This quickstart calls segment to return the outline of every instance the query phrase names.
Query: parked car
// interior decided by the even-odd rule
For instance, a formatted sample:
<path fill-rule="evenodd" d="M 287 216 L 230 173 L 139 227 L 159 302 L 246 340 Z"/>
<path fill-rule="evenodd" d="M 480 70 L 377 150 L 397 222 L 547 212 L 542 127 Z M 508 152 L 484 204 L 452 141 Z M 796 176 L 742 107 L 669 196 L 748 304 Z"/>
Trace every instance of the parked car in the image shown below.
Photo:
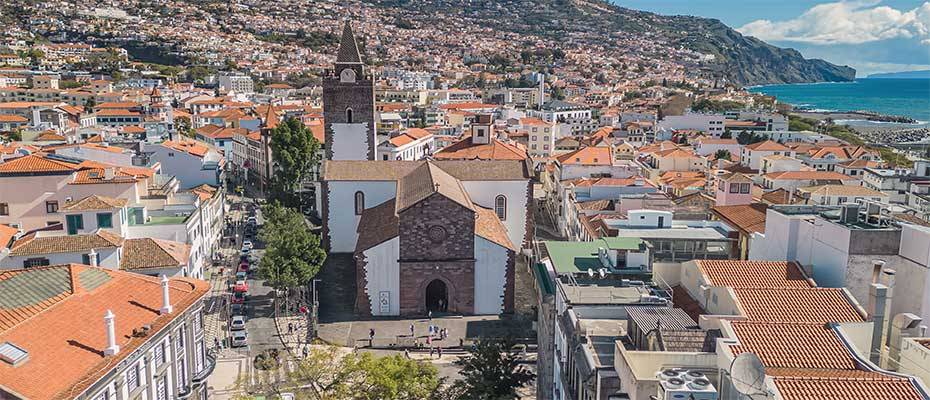
<path fill-rule="evenodd" d="M 230 323 L 230 330 L 236 331 L 245 329 L 246 320 L 244 315 L 236 315 L 231 318 Z"/>
<path fill-rule="evenodd" d="M 240 272 L 239 270 L 236 274 L 236 280 L 239 281 L 243 281 L 247 279 L 247 270 L 241 270 L 241 265 L 240 268 Z"/>
<path fill-rule="evenodd" d="M 242 347 L 247 345 L 247 340 L 248 338 L 247 331 L 243 330 L 233 331 L 231 337 L 231 347 Z"/>
<path fill-rule="evenodd" d="M 239 264 L 238 271 L 244 272 L 248 272 L 250 268 L 250 264 L 247 262 L 242 262 Z"/>
<path fill-rule="evenodd" d="M 234 292 L 232 296 L 231 303 L 232 304 L 243 304 L 245 301 L 247 296 L 246 292 Z"/>
<path fill-rule="evenodd" d="M 245 308 L 244 304 L 241 304 L 235 303 L 230 305 L 230 315 L 245 315 Z"/>
<path fill-rule="evenodd" d="M 248 285 L 246 281 L 244 280 L 237 280 L 233 288 L 234 293 L 235 292 L 240 292 L 244 293 L 248 291 Z"/>
<path fill-rule="evenodd" d="M 242 247 L 241 250 L 241 255 L 246 255 L 246 256 L 250 254 L 251 253 L 251 249 L 244 247 Z"/>
<path fill-rule="evenodd" d="M 242 248 L 246 248 L 250 250 L 254 249 L 253 248 L 253 242 L 252 244 L 251 240 L 244 240 L 242 246 Z"/>

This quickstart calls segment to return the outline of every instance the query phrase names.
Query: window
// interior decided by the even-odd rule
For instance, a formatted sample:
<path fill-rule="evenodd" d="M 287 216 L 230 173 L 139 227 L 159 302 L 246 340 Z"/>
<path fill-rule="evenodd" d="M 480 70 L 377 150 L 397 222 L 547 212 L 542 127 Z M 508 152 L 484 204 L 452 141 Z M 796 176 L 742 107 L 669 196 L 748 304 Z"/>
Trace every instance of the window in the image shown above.
<path fill-rule="evenodd" d="M 495 211 L 498 217 L 502 221 L 506 219 L 506 213 L 507 201 L 506 197 L 502 195 L 498 195 L 495 200 Z"/>
<path fill-rule="evenodd" d="M 47 213 L 57 213 L 59 208 L 58 201 L 46 201 L 46 209 Z"/>
<path fill-rule="evenodd" d="M 139 364 L 137 363 L 129 367 L 126 373 L 126 382 L 128 389 L 130 392 L 134 390 L 140 386 L 139 381 Z"/>
<path fill-rule="evenodd" d="M 156 367 L 160 366 L 166 361 L 166 357 L 165 346 L 164 341 L 154 347 L 153 354 L 154 362 Z"/>
<path fill-rule="evenodd" d="M 32 258 L 26 259 L 23 263 L 23 267 L 26 268 L 44 266 L 50 265 L 50 261 L 46 258 L 40 258 Z"/>
<path fill-rule="evenodd" d="M 750 193 L 751 185 L 748 183 L 741 183 L 740 186 L 740 193 L 745 194 L 746 194 Z"/>
<path fill-rule="evenodd" d="M 346 114 L 346 123 L 353 123 L 353 111 L 351 108 L 347 108 L 345 112 Z"/>
<path fill-rule="evenodd" d="M 532 141 L 537 141 L 537 136 L 535 135 L 533 136 L 532 137 Z"/>
<path fill-rule="evenodd" d="M 113 228 L 112 219 L 112 213 L 97 213 L 96 216 L 97 224 L 98 228 Z"/>
<path fill-rule="evenodd" d="M 109 400 L 109 388 L 106 388 L 95 397 L 94 396 L 94 400 Z"/>
<path fill-rule="evenodd" d="M 729 186 L 729 193 L 738 193 L 739 191 L 739 184 L 730 183 Z"/>
<path fill-rule="evenodd" d="M 0 203 L 0 215 L 4 216 L 9 215 L 9 207 L 8 203 Z"/>
<path fill-rule="evenodd" d="M 365 208 L 364 192 L 359 191 L 355 193 L 355 214 L 357 215 L 361 215 Z"/>
<path fill-rule="evenodd" d="M 156 400 L 167 400 L 168 397 L 167 392 L 167 376 L 163 376 L 157 379 L 156 384 Z"/>

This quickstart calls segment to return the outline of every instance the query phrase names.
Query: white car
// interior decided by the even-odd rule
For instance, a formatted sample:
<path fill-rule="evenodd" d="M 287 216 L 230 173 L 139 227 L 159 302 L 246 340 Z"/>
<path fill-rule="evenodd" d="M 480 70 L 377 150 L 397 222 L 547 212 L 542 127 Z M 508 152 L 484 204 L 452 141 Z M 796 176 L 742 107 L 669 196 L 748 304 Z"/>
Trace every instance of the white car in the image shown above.
<path fill-rule="evenodd" d="M 246 330 L 236 331 L 232 332 L 231 339 L 231 347 L 242 347 L 247 345 L 247 340 L 248 336 Z"/>
<path fill-rule="evenodd" d="M 244 246 L 241 249 L 241 254 L 244 255 L 249 255 L 251 251 L 251 249 Z"/>
<path fill-rule="evenodd" d="M 230 322 L 230 329 L 234 331 L 239 331 L 245 329 L 246 320 L 244 315 L 234 315 Z"/>
<path fill-rule="evenodd" d="M 245 240 L 244 242 L 243 240 L 242 248 L 252 250 L 253 248 L 253 243 L 249 240 Z"/>

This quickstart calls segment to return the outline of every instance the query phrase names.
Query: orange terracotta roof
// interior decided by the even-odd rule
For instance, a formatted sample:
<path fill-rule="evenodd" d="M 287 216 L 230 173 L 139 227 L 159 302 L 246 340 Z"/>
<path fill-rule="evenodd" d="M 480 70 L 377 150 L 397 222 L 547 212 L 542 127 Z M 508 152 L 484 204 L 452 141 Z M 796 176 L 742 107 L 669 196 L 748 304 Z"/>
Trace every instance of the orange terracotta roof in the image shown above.
<path fill-rule="evenodd" d="M 830 322 L 864 322 L 864 318 L 848 300 L 841 289 L 833 288 L 805 288 L 801 289 L 769 288 L 734 288 L 738 301 L 750 321 L 823 324 Z"/>
<path fill-rule="evenodd" d="M 744 146 L 745 148 L 753 151 L 788 151 L 792 150 L 777 142 L 770 140 L 766 140 L 768 141 L 759 142 Z"/>
<path fill-rule="evenodd" d="M 141 113 L 125 109 L 103 109 L 96 112 L 96 116 L 141 116 Z"/>
<path fill-rule="evenodd" d="M 161 143 L 162 146 L 179 151 L 200 157 L 205 156 L 209 151 L 209 147 L 202 143 L 192 140 L 178 139 L 180 140 L 165 141 Z"/>
<path fill-rule="evenodd" d="M 49 158 L 44 154 L 31 154 L 29 155 L 8 160 L 0 164 L 0 173 L 59 173 L 76 171 L 79 167 L 79 163 L 71 163 Z"/>
<path fill-rule="evenodd" d="M 873 373 L 870 377 L 857 376 L 851 377 L 790 376 L 778 376 L 773 379 L 783 400 L 920 400 L 924 398 L 907 379 Z"/>
<path fill-rule="evenodd" d="M 733 321 L 732 325 L 740 344 L 730 348 L 735 356 L 747 351 L 756 354 L 767 368 L 829 369 L 844 370 L 856 370 L 856 364 L 843 344 L 834 332 L 823 324 L 797 324 L 742 322 Z M 803 358 L 797 355 L 804 354 Z"/>
<path fill-rule="evenodd" d="M 213 197 L 217 193 L 217 188 L 206 184 L 202 184 L 190 189 L 190 192 L 194 193 L 199 197 L 201 201 L 206 201 Z"/>
<path fill-rule="evenodd" d="M 490 144 L 474 144 L 469 136 L 465 138 L 442 149 L 434 154 L 433 158 L 439 160 L 470 160 L 474 159 L 489 160 L 524 160 L 529 158 L 525 149 L 502 141 L 492 137 Z"/>
<path fill-rule="evenodd" d="M 0 250 L 8 248 L 12 241 L 14 237 L 18 234 L 19 230 L 8 225 L 0 224 Z"/>
<path fill-rule="evenodd" d="M 321 144 L 325 144 L 325 128 L 323 120 L 316 120 L 308 123 L 306 125 L 315 139 Z"/>
<path fill-rule="evenodd" d="M 26 118 L 18 115 L 8 114 L 0 114 L 0 123 L 27 123 L 29 120 Z"/>
<path fill-rule="evenodd" d="M 65 137 L 59 134 L 52 132 L 46 132 L 34 138 L 37 141 L 65 141 L 66 139 Z"/>
<path fill-rule="evenodd" d="M 58 253 L 66 253 L 88 251 L 92 249 L 103 248 L 112 248 L 120 246 L 123 242 L 123 238 L 119 236 L 103 230 L 98 230 L 97 232 L 88 234 L 56 236 L 38 236 L 36 232 L 25 235 L 12 244 L 10 256 L 21 256 L 42 255 Z"/>
<path fill-rule="evenodd" d="M 539 126 L 549 126 L 550 124 L 539 118 L 531 117 L 527 117 L 529 118 L 521 118 L 520 121 L 520 125 Z"/>
<path fill-rule="evenodd" d="M 499 107 L 493 104 L 487 104 L 475 102 L 464 102 L 460 103 L 443 104 L 439 106 L 440 109 L 445 110 L 461 110 L 484 109 L 491 109 Z"/>
<path fill-rule="evenodd" d="M 577 150 L 556 157 L 559 163 L 563 165 L 612 165 L 612 150 L 608 147 L 584 147 Z"/>
<path fill-rule="evenodd" d="M 27 398 L 56 400 L 73 398 L 115 368 L 124 359 L 130 356 L 147 341 L 133 337 L 132 331 L 144 325 L 151 325 L 149 335 L 157 335 L 173 320 L 201 301 L 210 289 L 208 282 L 186 278 L 172 278 L 169 284 L 173 313 L 159 315 L 162 302 L 161 286 L 157 278 L 140 274 L 72 264 L 0 272 L 0 342 L 9 342 L 29 352 L 29 359 L 18 366 L 0 363 L 0 387 Z M 114 356 L 105 356 L 106 339 L 103 316 L 110 309 L 116 317 L 115 322 L 117 343 L 122 349 Z M 26 297 L 22 293 L 34 293 Z"/>
<path fill-rule="evenodd" d="M 476 219 L 475 224 L 475 234 L 494 243 L 511 250 L 516 250 L 510 240 L 506 229 L 501 221 L 493 210 L 484 208 L 479 206 L 475 206 Z"/>
<path fill-rule="evenodd" d="M 766 213 L 767 205 L 760 203 L 755 203 L 751 204 L 741 205 L 717 206 L 713 207 L 712 211 L 725 222 L 746 233 L 765 233 L 765 227 Z"/>
<path fill-rule="evenodd" d="M 796 262 L 776 261 L 749 261 L 727 260 L 695 260 L 704 275 L 708 278 L 711 284 L 717 286 L 726 286 L 734 288 L 812 288 L 812 284 Z"/>

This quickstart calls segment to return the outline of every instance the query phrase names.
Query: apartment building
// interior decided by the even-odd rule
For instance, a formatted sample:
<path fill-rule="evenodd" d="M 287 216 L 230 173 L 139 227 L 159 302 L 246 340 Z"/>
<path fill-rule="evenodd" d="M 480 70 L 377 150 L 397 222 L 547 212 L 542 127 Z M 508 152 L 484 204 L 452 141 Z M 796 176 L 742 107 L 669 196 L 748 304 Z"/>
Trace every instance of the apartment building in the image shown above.
<path fill-rule="evenodd" d="M 86 400 L 140 398 L 162 400 L 185 398 L 202 400 L 207 398 L 206 380 L 215 368 L 215 359 L 207 350 L 208 344 L 204 343 L 203 300 L 210 290 L 208 282 L 186 278 L 158 278 L 122 271 L 77 264 L 67 264 L 0 272 L 0 314 L 5 322 L 0 334 L 0 398 L 21 400 L 62 398 Z"/>

